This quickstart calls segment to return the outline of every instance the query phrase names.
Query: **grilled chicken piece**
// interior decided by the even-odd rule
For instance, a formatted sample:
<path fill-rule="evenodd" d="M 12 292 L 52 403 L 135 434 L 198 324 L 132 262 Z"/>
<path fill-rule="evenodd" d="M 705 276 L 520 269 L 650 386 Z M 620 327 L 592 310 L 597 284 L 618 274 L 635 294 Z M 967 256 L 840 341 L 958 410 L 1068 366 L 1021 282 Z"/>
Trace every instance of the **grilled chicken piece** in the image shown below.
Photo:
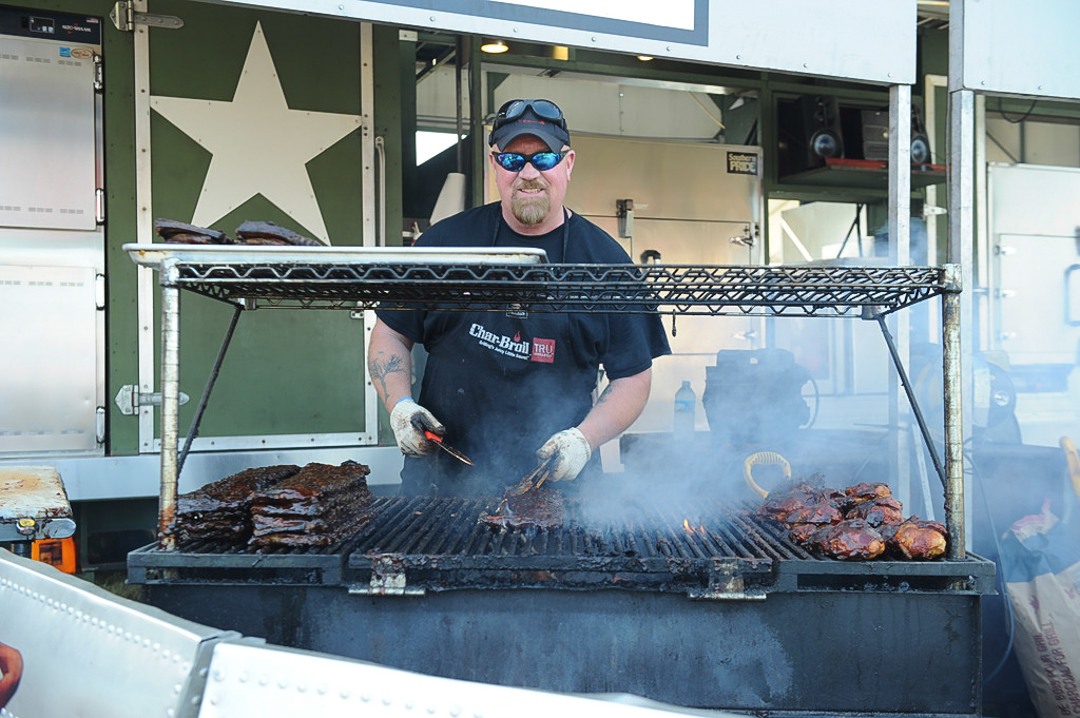
<path fill-rule="evenodd" d="M 845 560 L 866 560 L 876 558 L 885 551 L 885 542 L 880 533 L 862 519 L 846 519 L 836 524 L 819 529 L 806 544 L 808 549 L 819 555 Z"/>
<path fill-rule="evenodd" d="M 796 544 L 805 545 L 817 531 L 818 531 L 827 525 L 812 523 L 798 523 L 789 525 L 789 539 Z"/>
<path fill-rule="evenodd" d="M 865 501 L 888 497 L 892 496 L 890 487 L 885 483 L 875 483 L 863 482 L 847 487 L 844 492 L 849 502 L 855 504 Z"/>
<path fill-rule="evenodd" d="M 934 521 L 921 520 L 918 516 L 912 516 L 889 532 L 887 540 L 889 548 L 908 559 L 916 559 L 929 560 L 939 558 L 945 554 L 947 547 L 947 531 L 944 525 Z"/>
<path fill-rule="evenodd" d="M 846 512 L 844 519 L 863 519 L 871 526 L 876 528 L 888 524 L 899 524 L 903 522 L 902 503 L 894 497 L 886 496 L 860 502 Z"/>
<path fill-rule="evenodd" d="M 788 523 L 815 523 L 820 524 L 835 523 L 843 518 L 840 510 L 844 497 L 843 493 L 834 489 L 825 487 L 816 487 L 807 482 L 802 482 L 785 489 L 771 492 L 759 510 L 760 514 L 773 520 Z"/>

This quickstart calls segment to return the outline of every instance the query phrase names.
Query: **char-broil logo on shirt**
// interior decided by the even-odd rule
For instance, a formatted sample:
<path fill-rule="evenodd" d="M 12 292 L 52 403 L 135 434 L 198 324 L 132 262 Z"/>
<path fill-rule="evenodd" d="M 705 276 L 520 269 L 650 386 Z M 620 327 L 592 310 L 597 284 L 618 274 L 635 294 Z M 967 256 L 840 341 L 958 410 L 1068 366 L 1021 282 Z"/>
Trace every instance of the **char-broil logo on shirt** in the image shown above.
<path fill-rule="evenodd" d="M 536 338 L 532 342 L 521 337 L 520 331 L 511 336 L 493 332 L 478 323 L 473 323 L 469 329 L 469 336 L 476 338 L 480 346 L 503 355 L 513 358 L 528 361 L 547 363 L 554 363 L 556 343 L 554 339 L 546 339 Z"/>
<path fill-rule="evenodd" d="M 512 337 L 493 332 L 478 323 L 473 323 L 469 330 L 469 336 L 477 338 L 480 346 L 512 358 L 526 360 L 530 359 L 530 342 L 521 340 L 520 331 Z"/>
<path fill-rule="evenodd" d="M 554 363 L 556 342 L 552 339 L 534 338 L 533 344 L 531 361 L 543 363 Z"/>

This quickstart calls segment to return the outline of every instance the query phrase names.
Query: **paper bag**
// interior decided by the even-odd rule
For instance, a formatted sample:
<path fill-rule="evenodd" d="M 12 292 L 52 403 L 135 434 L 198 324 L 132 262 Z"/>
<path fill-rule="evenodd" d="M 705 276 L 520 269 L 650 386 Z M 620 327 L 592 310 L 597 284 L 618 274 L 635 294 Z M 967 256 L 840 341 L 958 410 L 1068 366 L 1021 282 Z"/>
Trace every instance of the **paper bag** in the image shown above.
<path fill-rule="evenodd" d="M 1033 704 L 1040 718 L 1080 718 L 1080 563 L 1080 521 L 1064 523 L 1051 513 L 1047 503 L 1042 513 L 1026 517 L 1016 522 L 1004 538 L 1001 553 L 1001 562 L 1009 600 L 1015 617 L 1014 647 Z"/>

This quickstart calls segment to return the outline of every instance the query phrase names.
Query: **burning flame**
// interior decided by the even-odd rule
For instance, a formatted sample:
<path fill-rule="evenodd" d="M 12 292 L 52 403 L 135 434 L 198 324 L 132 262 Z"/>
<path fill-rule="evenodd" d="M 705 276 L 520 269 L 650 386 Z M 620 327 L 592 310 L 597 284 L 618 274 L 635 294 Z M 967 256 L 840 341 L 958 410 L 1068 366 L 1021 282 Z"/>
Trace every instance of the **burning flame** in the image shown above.
<path fill-rule="evenodd" d="M 702 536 L 706 535 L 706 530 L 704 526 L 700 524 L 696 527 L 692 526 L 690 521 L 688 518 L 684 518 L 683 524 L 683 528 L 687 533 L 692 535 L 699 532 Z"/>

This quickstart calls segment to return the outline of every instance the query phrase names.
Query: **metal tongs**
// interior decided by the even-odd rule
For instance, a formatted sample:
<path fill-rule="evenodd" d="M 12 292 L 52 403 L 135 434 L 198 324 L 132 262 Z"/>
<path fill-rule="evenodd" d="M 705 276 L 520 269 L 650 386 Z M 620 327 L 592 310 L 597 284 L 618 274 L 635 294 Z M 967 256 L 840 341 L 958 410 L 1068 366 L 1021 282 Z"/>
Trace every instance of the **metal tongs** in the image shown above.
<path fill-rule="evenodd" d="M 539 488 L 550 476 L 549 468 L 552 461 L 552 456 L 543 461 L 516 483 L 506 489 L 502 498 L 495 510 L 495 514 L 502 514 L 508 507 L 508 502 L 510 498 L 524 494 L 529 491 Z"/>
<path fill-rule="evenodd" d="M 426 439 L 436 444 L 438 447 L 466 465 L 473 466 L 474 462 L 459 450 L 449 445 L 445 444 L 442 436 L 432 431 L 427 427 L 423 425 L 422 420 L 418 417 L 414 417 L 412 421 L 414 426 L 423 433 Z"/>

